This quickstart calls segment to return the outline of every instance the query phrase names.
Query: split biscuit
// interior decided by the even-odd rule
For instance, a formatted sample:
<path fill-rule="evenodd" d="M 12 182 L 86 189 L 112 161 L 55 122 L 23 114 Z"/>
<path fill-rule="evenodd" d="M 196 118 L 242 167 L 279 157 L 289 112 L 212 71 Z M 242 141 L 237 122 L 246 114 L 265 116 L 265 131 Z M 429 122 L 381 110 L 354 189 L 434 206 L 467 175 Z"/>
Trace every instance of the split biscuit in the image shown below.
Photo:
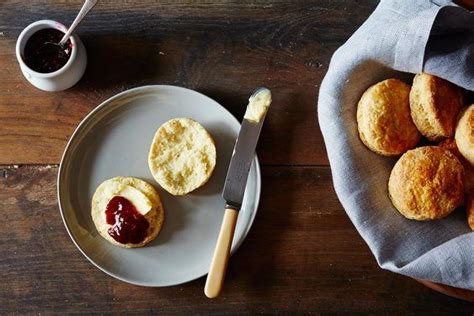
<path fill-rule="evenodd" d="M 133 248 L 142 247 L 154 240 L 158 235 L 162 227 L 164 220 L 164 209 L 159 195 L 153 186 L 141 179 L 130 177 L 115 177 L 105 181 L 99 185 L 94 194 L 92 200 L 91 215 L 94 223 L 100 235 L 105 239 L 111 243 L 126 248 Z M 113 197 L 118 196 L 125 192 L 135 191 L 139 191 L 137 195 L 143 197 L 149 208 L 144 216 L 148 223 L 148 227 L 146 231 L 146 237 L 141 241 L 137 243 L 123 243 L 116 241 L 109 233 L 109 229 L 113 226 L 107 223 L 106 216 L 106 212 L 107 206 Z M 136 209 L 140 205 L 134 205 Z"/>
<path fill-rule="evenodd" d="M 216 150 L 214 142 L 210 135 L 200 123 L 188 118 L 177 118 L 168 121 L 161 126 L 157 131 L 152 142 L 148 158 L 148 162 L 150 170 L 154 178 L 165 190 L 174 195 L 184 195 L 204 185 L 210 178 L 216 164 Z"/>

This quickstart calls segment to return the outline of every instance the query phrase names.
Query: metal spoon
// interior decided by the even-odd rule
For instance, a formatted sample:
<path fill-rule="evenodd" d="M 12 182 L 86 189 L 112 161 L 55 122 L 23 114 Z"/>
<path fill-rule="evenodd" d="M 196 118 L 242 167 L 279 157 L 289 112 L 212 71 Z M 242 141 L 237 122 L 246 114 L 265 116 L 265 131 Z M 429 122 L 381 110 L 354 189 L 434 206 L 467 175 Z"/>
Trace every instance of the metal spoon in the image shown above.
<path fill-rule="evenodd" d="M 98 0 L 86 0 L 83 5 L 81 9 L 73 22 L 70 27 L 61 40 L 58 44 L 60 46 L 64 46 L 64 45 L 74 31 L 76 27 L 80 24 L 83 19 L 93 7 L 97 4 Z"/>

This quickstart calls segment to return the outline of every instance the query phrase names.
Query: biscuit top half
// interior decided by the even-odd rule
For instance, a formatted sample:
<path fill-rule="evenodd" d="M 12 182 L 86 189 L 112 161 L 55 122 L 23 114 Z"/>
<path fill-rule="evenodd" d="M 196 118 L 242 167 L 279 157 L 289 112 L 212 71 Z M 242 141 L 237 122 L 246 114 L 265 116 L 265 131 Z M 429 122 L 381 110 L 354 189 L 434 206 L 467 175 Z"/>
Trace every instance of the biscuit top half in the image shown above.
<path fill-rule="evenodd" d="M 148 161 L 150 169 L 155 179 L 165 190 L 174 195 L 183 195 L 188 193 L 203 185 L 210 177 L 214 169 L 216 162 L 216 150 L 214 142 L 210 135 L 200 123 L 188 118 L 177 118 L 168 121 L 161 126 L 157 131 L 155 135 L 150 149 Z"/>

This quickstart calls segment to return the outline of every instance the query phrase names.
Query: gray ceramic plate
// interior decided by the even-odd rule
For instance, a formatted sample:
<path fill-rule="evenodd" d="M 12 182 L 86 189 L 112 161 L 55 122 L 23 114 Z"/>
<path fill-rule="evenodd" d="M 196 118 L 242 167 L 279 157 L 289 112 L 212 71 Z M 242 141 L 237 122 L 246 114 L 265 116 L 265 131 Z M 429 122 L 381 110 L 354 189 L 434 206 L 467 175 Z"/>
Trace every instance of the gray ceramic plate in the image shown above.
<path fill-rule="evenodd" d="M 60 166 L 58 178 L 58 199 L 61 212 L 68 233 L 78 248 L 94 265 L 115 278 L 134 284 L 145 286 L 166 286 L 179 284 L 201 277 L 207 273 L 223 215 L 225 203 L 221 194 L 229 161 L 240 126 L 239 122 L 225 109 L 215 101 L 202 94 L 185 88 L 170 86 L 145 86 L 123 92 L 107 100 L 87 115 L 77 128 L 66 147 Z M 116 176 L 131 176 L 141 178 L 154 185 L 160 193 L 165 209 L 165 222 L 160 235 L 147 247 L 136 249 L 124 249 L 110 244 L 101 237 L 96 230 L 90 215 L 90 201 L 97 186 L 103 181 Z M 203 187 L 183 197 L 175 197 L 162 190 L 152 177 L 147 164 L 148 150 L 155 132 L 162 123 L 175 117 L 188 117 L 199 121 L 210 133 L 215 141 L 218 155 L 216 167 L 210 181 Z M 232 251 L 242 243 L 251 226 L 257 210 L 261 184 L 259 164 L 256 157 L 250 171 L 242 209 L 239 216 Z"/>

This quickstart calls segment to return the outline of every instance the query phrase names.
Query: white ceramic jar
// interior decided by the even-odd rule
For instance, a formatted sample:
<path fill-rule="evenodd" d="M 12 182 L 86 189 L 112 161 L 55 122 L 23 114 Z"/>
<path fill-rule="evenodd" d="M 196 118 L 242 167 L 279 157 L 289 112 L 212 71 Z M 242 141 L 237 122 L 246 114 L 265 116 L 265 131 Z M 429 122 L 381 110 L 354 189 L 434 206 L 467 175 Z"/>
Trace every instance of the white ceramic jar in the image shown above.
<path fill-rule="evenodd" d="M 33 34 L 42 29 L 49 28 L 57 29 L 63 32 L 67 31 L 66 27 L 60 23 L 52 20 L 40 20 L 28 25 L 21 33 L 16 44 L 16 56 L 22 72 L 25 77 L 31 84 L 40 89 L 46 91 L 61 91 L 70 88 L 79 81 L 85 72 L 87 61 L 87 56 L 85 48 L 78 36 L 74 35 L 70 37 L 72 48 L 71 54 L 66 64 L 58 70 L 50 73 L 40 73 L 33 70 L 26 65 L 23 59 L 24 48 L 28 40 Z"/>

